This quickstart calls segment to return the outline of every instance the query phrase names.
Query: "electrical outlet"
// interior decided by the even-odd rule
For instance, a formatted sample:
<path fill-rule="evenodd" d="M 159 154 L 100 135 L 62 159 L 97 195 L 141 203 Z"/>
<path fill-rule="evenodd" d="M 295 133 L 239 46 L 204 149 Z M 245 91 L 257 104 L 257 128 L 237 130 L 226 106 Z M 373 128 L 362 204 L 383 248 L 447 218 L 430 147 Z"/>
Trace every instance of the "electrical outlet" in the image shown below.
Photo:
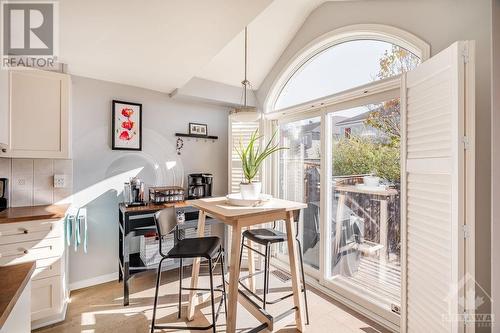
<path fill-rule="evenodd" d="M 57 188 L 64 188 L 65 186 L 65 175 L 57 174 L 55 174 L 54 177 L 54 187 Z"/>

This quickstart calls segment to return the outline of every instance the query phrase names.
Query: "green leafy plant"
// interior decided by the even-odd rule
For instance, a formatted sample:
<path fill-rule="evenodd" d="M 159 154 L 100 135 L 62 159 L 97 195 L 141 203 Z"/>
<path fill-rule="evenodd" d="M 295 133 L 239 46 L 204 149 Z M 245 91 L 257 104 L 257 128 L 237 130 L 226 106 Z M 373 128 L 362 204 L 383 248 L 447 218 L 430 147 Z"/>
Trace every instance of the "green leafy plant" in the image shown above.
<path fill-rule="evenodd" d="M 390 145 L 374 142 L 368 139 L 359 137 L 343 138 L 334 144 L 333 151 L 333 167 L 334 175 L 339 176 L 365 174 L 372 173 L 388 181 L 395 183 L 399 183 L 400 179 L 400 150 L 399 145 L 391 144 Z"/>
<path fill-rule="evenodd" d="M 250 137 L 248 144 L 245 147 L 240 137 L 239 147 L 234 147 L 242 162 L 242 167 L 245 179 L 250 184 L 259 171 L 264 160 L 274 153 L 287 148 L 283 147 L 279 147 L 279 143 L 274 142 L 277 132 L 274 133 L 269 141 L 262 150 L 259 141 L 264 136 L 260 136 L 257 129 Z"/>

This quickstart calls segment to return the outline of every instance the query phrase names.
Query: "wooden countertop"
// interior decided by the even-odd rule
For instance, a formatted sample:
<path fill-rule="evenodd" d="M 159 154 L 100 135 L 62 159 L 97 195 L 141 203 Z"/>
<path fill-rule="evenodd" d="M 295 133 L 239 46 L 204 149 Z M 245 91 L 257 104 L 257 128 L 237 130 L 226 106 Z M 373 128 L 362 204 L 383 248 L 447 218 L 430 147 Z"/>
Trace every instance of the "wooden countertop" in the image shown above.
<path fill-rule="evenodd" d="M 243 218 L 249 218 L 281 211 L 293 211 L 307 208 L 307 204 L 275 198 L 273 198 L 259 205 L 250 207 L 242 206 L 236 206 L 230 205 L 225 197 L 212 197 L 210 198 L 205 198 L 187 201 L 188 203 L 194 207 L 204 211 L 209 215 L 224 222 L 236 221 Z"/>
<path fill-rule="evenodd" d="M 0 212 L 0 224 L 7 223 L 11 223 L 29 221 L 38 220 L 53 219 L 57 219 L 64 218 L 66 212 L 70 205 L 46 205 L 44 206 L 14 207 L 5 209 L 5 210 Z"/>
<path fill-rule="evenodd" d="M 169 203 L 158 204 L 148 203 L 143 206 L 132 206 L 126 207 L 124 203 L 120 203 L 119 206 L 120 211 L 124 213 L 143 213 L 154 212 L 158 211 L 162 209 L 175 207 L 176 208 L 180 208 L 189 206 L 186 201 L 179 201 L 181 202 Z"/>
<path fill-rule="evenodd" d="M 35 268 L 35 262 L 28 262 L 20 264 L 0 267 L 0 276 L 2 280 L 2 286 L 0 289 L 0 329 L 2 328 L 30 279 Z"/>

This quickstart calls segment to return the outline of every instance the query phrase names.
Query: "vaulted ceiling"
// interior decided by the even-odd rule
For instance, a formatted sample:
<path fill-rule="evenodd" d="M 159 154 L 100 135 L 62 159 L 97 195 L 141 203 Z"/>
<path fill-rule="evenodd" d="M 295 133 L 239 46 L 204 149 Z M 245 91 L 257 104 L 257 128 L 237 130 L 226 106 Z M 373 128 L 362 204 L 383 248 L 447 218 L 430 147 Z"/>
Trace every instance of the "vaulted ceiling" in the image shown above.
<path fill-rule="evenodd" d="M 60 61 L 67 64 L 69 72 L 73 74 L 166 92 L 182 87 L 192 78 L 199 77 L 232 85 L 239 85 L 243 75 L 243 32 L 245 25 L 249 25 L 249 76 L 254 88 L 257 88 L 311 11 L 325 0 L 214 0 L 207 1 L 191 0 L 150 0 L 146 1 L 128 0 L 60 0 Z"/>
<path fill-rule="evenodd" d="M 253 88 L 257 89 L 294 36 L 312 10 L 325 1 L 321 0 L 275 0 L 248 25 L 248 76 Z M 240 85 L 244 74 L 244 31 L 242 31 L 219 52 L 197 75 L 202 78 L 231 85 Z"/>

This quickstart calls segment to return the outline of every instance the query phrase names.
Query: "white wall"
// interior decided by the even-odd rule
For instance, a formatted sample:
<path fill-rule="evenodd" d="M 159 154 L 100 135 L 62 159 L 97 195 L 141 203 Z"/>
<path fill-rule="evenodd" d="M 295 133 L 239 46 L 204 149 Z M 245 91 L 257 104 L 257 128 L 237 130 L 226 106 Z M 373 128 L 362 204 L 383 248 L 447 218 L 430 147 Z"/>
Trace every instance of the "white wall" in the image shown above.
<path fill-rule="evenodd" d="M 258 91 L 258 100 L 263 102 L 277 76 L 300 49 L 319 36 L 335 29 L 348 25 L 364 23 L 371 23 L 391 25 L 408 31 L 420 37 L 431 45 L 431 54 L 436 54 L 457 40 L 476 40 L 476 153 L 477 158 L 476 167 L 476 276 L 478 283 L 489 292 L 490 288 L 490 206 L 490 162 L 491 58 L 491 0 L 413 0 L 399 1 L 381 0 L 379 1 L 345 1 L 325 3 L 312 12 L 266 78 Z M 477 310 L 481 313 L 490 313 L 490 304 L 487 302 Z M 479 328 L 477 332 L 490 331 L 490 328 Z"/>
<path fill-rule="evenodd" d="M 84 255 L 81 249 L 76 253 L 70 248 L 70 284 L 80 286 L 99 277 L 111 276 L 118 271 L 118 204 L 121 200 L 121 190 L 132 169 L 145 167 L 138 175 L 149 184 L 157 183 L 166 185 L 186 183 L 187 174 L 200 171 L 214 173 L 214 194 L 224 194 L 227 188 L 227 110 L 221 107 L 199 104 L 192 104 L 174 101 L 166 94 L 129 86 L 75 76 L 72 79 L 72 110 L 74 185 L 73 203 L 79 206 L 86 206 L 90 231 L 88 253 Z M 142 103 L 143 111 L 143 151 L 137 153 L 111 150 L 111 103 L 113 99 Z M 184 140 L 184 147 L 180 156 L 175 152 L 176 132 L 187 132 L 189 122 L 196 122 L 208 124 L 209 135 L 218 135 L 219 139 L 214 142 L 201 140 Z"/>

